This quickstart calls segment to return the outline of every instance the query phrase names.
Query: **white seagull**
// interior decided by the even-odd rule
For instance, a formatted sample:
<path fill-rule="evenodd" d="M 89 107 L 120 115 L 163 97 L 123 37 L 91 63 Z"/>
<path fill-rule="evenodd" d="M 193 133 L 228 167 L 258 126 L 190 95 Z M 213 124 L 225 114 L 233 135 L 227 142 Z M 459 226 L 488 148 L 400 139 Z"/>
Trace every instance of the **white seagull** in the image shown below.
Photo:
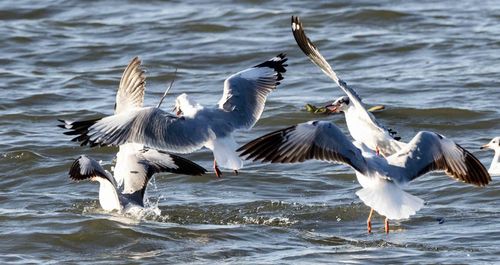
<path fill-rule="evenodd" d="M 500 176 L 500 137 L 494 137 L 489 143 L 482 146 L 481 149 L 490 149 L 494 150 L 495 153 L 489 169 L 488 172 L 492 175 L 496 176 Z"/>
<path fill-rule="evenodd" d="M 134 57 L 126 67 L 121 77 L 117 92 L 114 110 L 115 114 L 126 113 L 131 110 L 143 107 L 146 81 L 145 71 L 141 67 L 141 61 L 138 57 Z M 126 143 L 119 146 L 119 151 L 116 156 L 116 163 L 114 169 L 117 187 L 121 188 L 123 184 L 123 177 L 130 173 L 130 167 L 134 167 L 135 157 L 145 149 L 144 145 L 132 143 Z M 183 162 L 183 160 L 171 158 L 168 153 L 163 153 L 157 156 L 166 159 L 167 164 L 173 161 L 179 161 Z M 191 172 L 190 168 L 184 168 L 178 165 L 173 164 L 171 168 L 178 167 L 180 172 Z M 187 166 L 195 163 L 183 163 L 183 166 Z M 59 127 L 66 128 L 66 125 L 59 125 Z M 64 134 L 72 134 L 67 132 Z M 152 149 L 149 153 L 153 153 Z"/>
<path fill-rule="evenodd" d="M 237 145 L 232 135 L 233 131 L 240 129 L 249 130 L 259 119 L 263 111 L 266 99 L 269 93 L 274 90 L 283 78 L 287 59 L 283 53 L 278 56 L 255 66 L 230 76 L 224 83 L 224 91 L 217 107 L 204 107 L 198 104 L 184 93 L 176 99 L 176 111 L 180 116 L 176 116 L 155 107 L 137 107 L 99 119 L 71 122 L 64 122 L 63 128 L 71 130 L 65 134 L 79 135 L 72 140 L 92 145 L 120 145 L 126 143 L 137 143 L 156 149 L 181 153 L 190 153 L 205 146 L 214 152 L 214 171 L 219 178 L 221 174 L 217 164 L 236 171 L 242 167 L 243 162 L 235 152 Z"/>
<path fill-rule="evenodd" d="M 291 26 L 294 37 L 298 45 L 301 49 L 309 58 L 316 65 L 342 89 L 348 95 L 339 98 L 329 105 L 324 106 L 329 110 L 335 113 L 344 112 L 347 126 L 352 137 L 357 141 L 361 142 L 371 149 L 376 151 L 384 156 L 388 156 L 398 151 L 405 146 L 405 143 L 398 141 L 393 138 L 394 131 L 385 129 L 382 125 L 378 123 L 373 115 L 369 112 L 365 108 L 360 97 L 352 88 L 348 86 L 346 82 L 339 78 L 330 65 L 312 42 L 306 35 L 304 31 L 303 26 L 298 17 L 292 15 Z"/>
<path fill-rule="evenodd" d="M 144 207 L 144 195 L 149 181 L 155 173 L 166 172 L 194 175 L 203 175 L 207 170 L 187 159 L 174 155 L 153 150 L 145 149 L 139 152 L 128 153 L 124 167 L 128 171 L 118 173 L 116 170 L 114 176 L 103 168 L 97 161 L 87 156 L 83 155 L 74 161 L 70 169 L 69 174 L 70 178 L 75 181 L 87 180 L 100 182 L 99 195 L 99 202 L 102 208 L 106 211 L 111 211 L 116 210 L 123 213 L 127 212 L 136 207 Z M 122 188 L 118 187 L 117 180 L 121 180 L 124 183 Z"/>
<path fill-rule="evenodd" d="M 351 166 L 355 171 L 358 181 L 363 188 L 355 193 L 366 205 L 372 208 L 367 221 L 368 232 L 371 232 L 371 217 L 374 210 L 385 217 L 385 231 L 389 232 L 389 219 L 397 220 L 407 218 L 416 213 L 423 205 L 423 200 L 402 190 L 403 185 L 429 172 L 437 170 L 444 170 L 446 174 L 457 180 L 479 186 L 485 186 L 492 180 L 486 169 L 473 155 L 452 141 L 438 134 L 431 132 L 419 132 L 404 148 L 392 155 L 385 157 L 377 155 L 362 143 L 356 142 L 352 143 L 333 123 L 322 121 L 311 121 L 270 133 L 254 140 L 239 148 L 242 157 L 256 161 L 276 163 L 294 163 L 312 159 L 322 160 L 330 162 L 339 162 Z"/>

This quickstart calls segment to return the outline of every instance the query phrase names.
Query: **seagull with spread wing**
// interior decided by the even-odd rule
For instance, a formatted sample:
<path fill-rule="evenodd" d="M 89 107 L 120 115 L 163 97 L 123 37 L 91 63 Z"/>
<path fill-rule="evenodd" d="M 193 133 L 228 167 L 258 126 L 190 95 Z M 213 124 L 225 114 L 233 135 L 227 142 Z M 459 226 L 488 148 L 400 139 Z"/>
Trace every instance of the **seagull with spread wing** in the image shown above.
<path fill-rule="evenodd" d="M 267 134 L 248 143 L 238 149 L 243 157 L 249 160 L 276 163 L 295 163 L 313 159 L 346 164 L 354 169 L 358 180 L 363 188 L 355 193 L 368 206 L 372 208 L 367 221 L 368 232 L 371 232 L 371 217 L 374 210 L 385 217 L 385 231 L 389 233 L 389 219 L 395 220 L 408 218 L 423 207 L 423 200 L 404 191 L 402 186 L 419 177 L 431 171 L 443 171 L 451 177 L 457 180 L 479 186 L 485 186 L 492 180 L 484 166 L 469 152 L 451 140 L 436 133 L 423 131 L 416 134 L 408 144 L 397 152 L 387 157 L 379 156 L 360 142 L 352 142 L 332 123 L 324 121 L 310 121 Z"/>
<path fill-rule="evenodd" d="M 148 182 L 155 173 L 168 172 L 190 175 L 201 175 L 207 172 L 204 168 L 189 160 L 176 155 L 145 148 L 142 144 L 126 143 L 120 145 L 114 170 L 114 176 L 105 170 L 99 163 L 90 157 L 83 155 L 74 161 L 69 172 L 70 178 L 77 181 L 84 180 L 98 181 L 100 185 L 99 194 L 99 201 L 102 208 L 108 211 L 114 210 L 125 211 L 131 206 L 138 206 L 143 207 L 144 195 Z M 145 87 L 145 73 L 141 66 L 140 58 L 134 57 L 123 72 L 117 92 L 115 106 L 115 114 L 127 112 L 132 109 L 143 107 Z"/>
<path fill-rule="evenodd" d="M 135 143 L 144 145 L 151 148 L 180 153 L 190 153 L 205 146 L 214 152 L 214 170 L 217 176 L 222 176 L 217 164 L 236 171 L 242 167 L 242 161 L 235 152 L 237 146 L 232 134 L 235 130 L 248 130 L 252 128 L 262 114 L 268 94 L 275 89 L 283 78 L 287 59 L 283 53 L 279 55 L 248 69 L 238 72 L 225 80 L 223 94 L 217 107 L 203 107 L 185 94 L 180 95 L 176 100 L 176 116 L 155 107 L 136 107 L 99 119 L 71 122 L 64 122 L 63 128 L 71 130 L 65 134 L 78 135 L 72 140 L 93 146 L 98 145 L 120 145 L 126 143 Z"/>
<path fill-rule="evenodd" d="M 313 43 L 305 34 L 302 23 L 298 17 L 292 15 L 291 26 L 294 37 L 298 45 L 301 49 L 309 58 L 316 65 L 329 77 L 336 83 L 347 96 L 342 96 L 330 104 L 324 107 L 334 113 L 344 112 L 347 126 L 352 137 L 357 141 L 361 142 L 371 149 L 375 150 L 385 156 L 388 156 L 398 151 L 405 146 L 405 143 L 395 140 L 393 136 L 394 131 L 385 129 L 382 125 L 378 123 L 373 115 L 367 111 L 360 97 L 352 88 L 348 86 L 346 82 L 339 78 L 332 68 Z"/>

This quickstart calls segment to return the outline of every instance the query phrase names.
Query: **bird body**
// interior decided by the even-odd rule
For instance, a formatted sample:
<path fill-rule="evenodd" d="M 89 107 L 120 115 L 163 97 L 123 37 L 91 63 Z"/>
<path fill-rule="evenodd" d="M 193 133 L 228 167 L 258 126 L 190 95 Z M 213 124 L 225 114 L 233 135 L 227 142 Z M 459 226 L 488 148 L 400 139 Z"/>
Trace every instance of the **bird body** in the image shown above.
<path fill-rule="evenodd" d="M 311 121 L 273 132 L 258 138 L 246 144 L 238 149 L 243 157 L 249 160 L 276 163 L 294 163 L 314 159 L 346 164 L 352 167 L 362 188 L 356 193 L 362 201 L 380 214 L 395 220 L 407 218 L 416 213 L 423 205 L 423 200 L 404 191 L 402 187 L 411 181 L 431 171 L 443 170 L 454 179 L 479 186 L 487 185 L 491 178 L 482 164 L 469 152 L 445 137 L 436 133 L 423 131 L 416 134 L 406 146 L 394 154 L 387 157 L 380 156 L 368 148 L 364 143 L 356 142 L 352 143 L 333 123 L 322 121 Z"/>
<path fill-rule="evenodd" d="M 205 146 L 214 152 L 214 169 L 217 175 L 220 176 L 216 161 L 225 167 L 236 170 L 242 167 L 242 162 L 235 152 L 236 143 L 231 134 L 236 130 L 248 130 L 252 128 L 262 114 L 268 94 L 273 91 L 283 78 L 287 59 L 283 53 L 253 67 L 239 72 L 229 77 L 224 83 L 224 92 L 216 108 L 203 107 L 186 94 L 182 94 L 176 99 L 175 116 L 158 108 L 137 106 L 101 119 L 71 122 L 64 121 L 63 127 L 70 130 L 64 134 L 73 135 L 78 135 L 72 140 L 92 145 L 121 145 L 127 143 L 135 143 L 160 150 L 182 153 L 190 153 Z"/>

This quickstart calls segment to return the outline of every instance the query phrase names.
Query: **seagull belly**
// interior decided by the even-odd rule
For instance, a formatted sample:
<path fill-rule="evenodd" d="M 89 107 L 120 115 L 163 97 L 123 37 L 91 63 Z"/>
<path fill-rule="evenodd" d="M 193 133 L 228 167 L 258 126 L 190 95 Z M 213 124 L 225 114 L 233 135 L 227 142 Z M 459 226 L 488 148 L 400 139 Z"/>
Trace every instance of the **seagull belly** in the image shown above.
<path fill-rule="evenodd" d="M 235 170 L 239 170 L 243 166 L 243 162 L 235 151 L 238 147 L 232 136 L 227 136 L 229 137 L 218 138 L 208 141 L 204 146 L 212 150 L 214 155 L 214 158 L 219 166 L 225 168 Z"/>
<path fill-rule="evenodd" d="M 377 176 L 366 176 L 356 171 L 357 179 L 363 188 L 355 193 L 367 206 L 372 208 L 381 215 L 393 220 L 404 219 L 408 218 L 422 208 L 424 204 L 423 200 L 404 191 L 395 183 L 385 178 Z"/>

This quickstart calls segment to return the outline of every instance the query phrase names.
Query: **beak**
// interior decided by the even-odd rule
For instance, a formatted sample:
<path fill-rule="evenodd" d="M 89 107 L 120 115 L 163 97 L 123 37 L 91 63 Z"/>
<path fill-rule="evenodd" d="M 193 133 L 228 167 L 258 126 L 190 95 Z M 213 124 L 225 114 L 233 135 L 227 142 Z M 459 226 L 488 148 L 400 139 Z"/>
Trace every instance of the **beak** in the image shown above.
<path fill-rule="evenodd" d="M 177 106 L 175 107 L 174 107 L 172 111 L 175 112 L 176 116 L 179 116 L 183 113 L 182 112 Z"/>
<path fill-rule="evenodd" d="M 486 145 L 482 145 L 480 148 L 481 150 L 489 148 L 489 144 L 484 144 Z"/>
<path fill-rule="evenodd" d="M 330 104 L 323 107 L 326 109 L 331 113 L 336 113 L 340 112 L 338 110 L 338 105 L 336 104 Z"/>

